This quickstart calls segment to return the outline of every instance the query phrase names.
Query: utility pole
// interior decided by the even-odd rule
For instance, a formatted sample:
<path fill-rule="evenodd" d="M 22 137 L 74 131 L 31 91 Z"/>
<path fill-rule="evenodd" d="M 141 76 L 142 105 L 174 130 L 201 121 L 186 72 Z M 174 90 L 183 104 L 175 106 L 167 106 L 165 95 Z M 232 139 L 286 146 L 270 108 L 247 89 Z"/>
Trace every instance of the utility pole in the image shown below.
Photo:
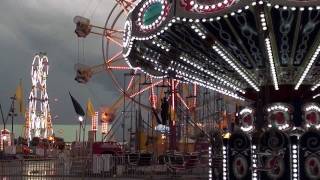
<path fill-rule="evenodd" d="M 11 107 L 8 115 L 11 116 L 11 132 L 13 135 L 14 130 L 13 126 L 14 127 L 13 123 L 15 115 L 16 117 L 17 115 L 17 113 L 15 113 L 15 109 L 14 107 L 15 103 L 14 103 L 16 99 L 15 95 L 12 97 L 10 97 L 11 101 Z"/>
<path fill-rule="evenodd" d="M 6 129 L 6 123 L 4 117 L 2 107 L 0 103 L 0 108 L 2 120 L 3 124 L 3 128 Z"/>

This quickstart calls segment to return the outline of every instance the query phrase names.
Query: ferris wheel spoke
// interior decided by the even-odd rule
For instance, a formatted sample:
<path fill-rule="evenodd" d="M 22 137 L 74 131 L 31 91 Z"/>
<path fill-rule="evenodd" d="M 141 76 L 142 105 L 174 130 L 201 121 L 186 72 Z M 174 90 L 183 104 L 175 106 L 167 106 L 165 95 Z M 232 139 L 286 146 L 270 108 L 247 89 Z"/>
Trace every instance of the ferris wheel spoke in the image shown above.
<path fill-rule="evenodd" d="M 122 55 L 122 50 L 116 54 L 112 57 L 107 60 L 106 59 L 106 63 L 108 63 L 108 64 L 116 61 L 124 59 Z M 122 58 L 117 58 L 120 57 Z"/>
<path fill-rule="evenodd" d="M 161 80 L 156 82 L 155 82 L 148 86 L 141 89 L 141 90 L 130 95 L 130 98 L 136 97 L 135 96 L 140 94 L 146 91 L 147 90 L 148 90 L 153 87 L 163 82 L 163 80 Z"/>
<path fill-rule="evenodd" d="M 124 30 L 114 29 L 105 29 L 107 33 L 105 34 L 116 37 L 117 37 L 119 40 L 124 33 Z M 116 34 L 120 34 L 118 35 L 119 37 L 116 36 Z"/>
<path fill-rule="evenodd" d="M 109 40 L 113 42 L 122 48 L 123 47 L 122 43 L 117 41 L 114 37 L 108 35 L 104 36 Z"/>
<path fill-rule="evenodd" d="M 135 76 L 138 70 L 139 69 L 135 69 L 133 74 L 129 82 L 127 89 L 127 91 L 130 89 L 135 79 Z"/>
<path fill-rule="evenodd" d="M 179 93 L 176 94 L 178 98 L 187 109 L 189 109 L 188 105 L 187 105 L 185 100 L 183 99 Z"/>
<path fill-rule="evenodd" d="M 113 69 L 118 70 L 128 70 L 133 69 L 127 66 L 107 66 L 108 69 L 112 69 L 113 71 Z"/>

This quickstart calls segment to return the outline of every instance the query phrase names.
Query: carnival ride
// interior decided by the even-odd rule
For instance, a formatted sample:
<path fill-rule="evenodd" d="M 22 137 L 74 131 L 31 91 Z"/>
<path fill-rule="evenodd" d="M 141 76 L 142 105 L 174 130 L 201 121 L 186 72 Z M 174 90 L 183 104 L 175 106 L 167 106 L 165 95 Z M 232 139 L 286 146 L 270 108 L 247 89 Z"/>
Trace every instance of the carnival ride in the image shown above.
<path fill-rule="evenodd" d="M 209 131 L 216 125 L 213 123 L 209 123 L 214 115 L 216 119 L 223 115 L 226 116 L 226 113 L 220 114 L 215 110 L 217 104 L 224 105 L 222 96 L 213 93 L 195 84 L 187 84 L 173 78 L 167 77 L 158 78 L 144 73 L 143 69 L 130 67 L 123 56 L 124 34 L 123 26 L 128 13 L 137 3 L 134 1 L 117 1 L 108 16 L 104 27 L 91 24 L 89 19 L 77 15 L 74 19 L 76 26 L 75 32 L 79 38 L 84 38 L 91 34 L 102 36 L 102 44 L 103 64 L 91 66 L 77 63 L 75 66 L 76 74 L 75 80 L 80 83 L 87 83 L 94 74 L 107 71 L 112 79 L 114 84 L 121 94 L 119 99 L 114 103 L 117 108 L 111 106 L 108 114 L 120 114 L 119 109 L 125 114 L 131 117 L 127 121 L 132 121 L 132 112 L 138 111 L 133 116 L 143 116 L 143 118 L 136 118 L 135 121 L 140 121 L 135 123 L 135 129 L 140 130 L 136 127 L 141 127 L 146 126 L 146 129 L 155 129 L 158 124 L 162 124 L 162 133 L 167 134 L 161 138 L 171 137 L 170 149 L 175 149 L 175 137 L 168 134 L 176 134 L 176 122 L 178 122 L 179 130 L 183 129 L 184 137 L 190 129 L 196 129 L 197 133 L 202 132 Z M 202 124 L 207 121 L 206 131 L 204 131 Z M 123 109 L 119 108 L 119 105 L 123 105 Z M 194 135 L 194 133 L 190 133 L 189 136 Z M 135 102 L 128 107 L 131 102 Z M 123 127 L 125 122 L 122 122 Z M 123 131 L 126 128 L 122 127 Z M 149 119 L 144 121 L 143 119 Z"/>
<path fill-rule="evenodd" d="M 98 26 L 91 25 L 89 19 L 75 18 L 76 32 L 80 38 L 92 33 L 102 35 L 104 64 L 100 66 L 109 72 L 116 86 L 127 100 L 131 100 L 142 107 L 151 110 L 156 117 L 161 108 L 160 99 L 169 99 L 169 109 L 170 133 L 165 135 L 179 134 L 172 130 L 173 124 L 192 124 L 201 131 L 210 145 L 208 149 L 209 161 L 209 179 L 300 179 L 320 179 L 320 145 L 317 140 L 320 136 L 319 115 L 320 109 L 316 101 L 319 96 L 319 90 L 320 16 L 320 2 L 315 0 L 305 1 L 283 0 L 219 0 L 214 1 L 204 0 L 142 0 L 137 3 L 133 1 L 118 1 L 108 17 L 104 27 L 97 27 L 104 33 L 97 33 L 92 30 Z M 215 115 L 227 111 L 216 104 L 222 96 L 206 98 L 204 92 L 214 92 L 223 95 L 222 104 L 228 96 L 238 104 L 251 104 L 251 107 L 234 108 L 235 115 L 222 113 L 224 118 Z M 115 69 L 126 71 L 131 79 L 127 82 L 124 77 L 123 85 L 115 73 Z M 89 67 L 85 72 L 91 72 L 83 77 L 85 83 L 93 74 Z M 124 24 L 123 30 L 115 30 L 117 22 Z M 112 44 L 120 47 L 119 51 L 114 53 L 115 48 L 110 48 Z M 127 19 L 122 22 L 117 19 L 125 14 Z M 169 137 L 169 143 L 176 142 L 174 137 Z M 177 146 L 170 146 L 169 150 L 177 150 Z M 117 33 L 124 37 L 112 36 Z M 115 13 L 115 8 L 119 8 L 119 13 Z M 288 163 L 291 168 L 284 168 Z M 112 20 L 111 15 L 117 17 Z M 140 80 L 135 81 L 139 76 Z"/>
<path fill-rule="evenodd" d="M 24 135 L 26 139 L 31 140 L 35 137 L 40 138 L 48 138 L 53 135 L 53 131 L 51 119 L 50 109 L 48 101 L 49 100 L 47 92 L 47 86 L 46 82 L 48 75 L 49 68 L 49 64 L 47 56 L 43 53 L 35 54 L 32 64 L 31 74 L 32 84 L 32 88 L 29 97 L 29 104 L 28 111 L 26 115 Z"/>

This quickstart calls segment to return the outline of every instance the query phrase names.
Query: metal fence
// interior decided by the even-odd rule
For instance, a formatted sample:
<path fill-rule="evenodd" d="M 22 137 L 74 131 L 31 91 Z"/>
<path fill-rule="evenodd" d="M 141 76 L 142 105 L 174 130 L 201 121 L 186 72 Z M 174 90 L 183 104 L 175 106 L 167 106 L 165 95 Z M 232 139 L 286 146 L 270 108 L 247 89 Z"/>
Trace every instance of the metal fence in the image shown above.
<path fill-rule="evenodd" d="M 208 158 L 200 158 L 193 156 L 165 156 L 161 157 L 145 156 L 134 154 L 122 156 L 114 156 L 105 154 L 107 155 L 94 155 L 90 157 L 77 158 L 61 157 L 54 159 L 40 159 L 0 161 L 0 177 L 3 179 L 9 178 L 10 179 L 26 177 L 61 179 L 67 178 L 65 179 L 79 178 L 86 179 L 111 177 L 124 178 L 161 179 L 208 179 Z"/>

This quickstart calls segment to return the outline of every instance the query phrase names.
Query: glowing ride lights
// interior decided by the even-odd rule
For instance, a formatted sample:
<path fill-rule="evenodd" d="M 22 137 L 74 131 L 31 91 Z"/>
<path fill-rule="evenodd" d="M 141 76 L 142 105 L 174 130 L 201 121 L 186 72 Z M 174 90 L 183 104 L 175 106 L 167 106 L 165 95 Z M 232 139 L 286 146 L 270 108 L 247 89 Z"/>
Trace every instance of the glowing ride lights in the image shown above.
<path fill-rule="evenodd" d="M 246 113 L 250 114 L 254 111 L 250 108 L 246 108 L 242 109 L 239 113 L 241 115 L 247 114 Z"/>
<path fill-rule="evenodd" d="M 125 31 L 123 37 L 123 47 L 126 48 L 127 48 L 125 53 L 123 53 L 124 58 L 125 57 L 128 57 L 129 53 L 130 54 L 133 44 L 134 38 L 132 36 L 132 25 L 130 20 L 127 20 L 125 23 L 124 27 Z M 127 64 L 128 64 L 130 68 L 131 66 L 129 62 L 127 62 Z"/>
<path fill-rule="evenodd" d="M 227 147 L 223 145 L 222 149 L 223 151 L 223 180 L 227 180 L 228 175 L 227 172 L 228 174 L 227 167 L 228 169 L 227 164 Z"/>
<path fill-rule="evenodd" d="M 165 19 L 170 9 L 170 7 L 168 4 L 167 0 L 149 0 L 145 2 L 139 10 L 137 22 L 138 22 L 138 24 L 142 30 L 149 30 L 157 28 Z"/>
<path fill-rule="evenodd" d="M 270 68 L 271 72 L 274 85 L 275 89 L 275 90 L 279 90 L 278 82 L 277 77 L 275 66 L 275 64 L 272 50 L 271 45 L 270 39 L 268 38 L 266 38 L 265 41 L 266 46 L 269 60 Z"/>
<path fill-rule="evenodd" d="M 108 123 L 106 122 L 102 122 L 101 125 L 101 133 L 103 134 L 107 134 L 108 132 Z"/>
<path fill-rule="evenodd" d="M 292 176 L 293 176 L 292 180 L 298 180 L 299 174 L 298 163 L 299 165 L 298 161 L 299 161 L 298 155 L 299 157 L 298 152 L 299 150 L 298 145 L 294 144 L 293 144 L 291 148 L 292 162 Z"/>
<path fill-rule="evenodd" d="M 42 53 L 38 53 L 40 54 L 36 54 L 33 60 L 31 73 L 32 85 L 32 89 L 29 96 L 29 104 L 28 119 L 26 123 L 26 127 L 30 127 L 31 128 L 26 129 L 27 135 L 30 140 L 34 137 L 45 138 L 52 136 L 53 132 L 51 121 L 50 109 L 49 107 L 46 81 L 48 76 L 49 64 L 47 56 Z M 36 104 L 39 102 L 40 106 Z"/>
<path fill-rule="evenodd" d="M 200 27 L 200 24 L 192 24 L 191 26 L 191 30 L 192 28 L 194 32 L 198 34 L 198 36 L 202 38 L 202 39 L 206 39 L 206 34 L 205 36 L 206 32 L 204 29 L 205 28 Z"/>
<path fill-rule="evenodd" d="M 265 15 L 263 12 L 261 13 L 260 14 L 260 19 L 262 27 L 263 30 L 266 31 L 268 29 L 267 26 Z"/>
<path fill-rule="evenodd" d="M 223 88 L 207 82 L 198 78 L 190 76 L 192 77 L 188 78 L 180 75 L 176 75 L 177 78 L 181 78 L 183 80 L 187 81 L 187 82 L 195 84 L 212 90 L 218 92 L 227 96 L 234 97 L 232 98 L 238 99 L 242 101 L 245 99 L 232 92 L 228 90 Z M 177 71 L 178 74 L 181 74 L 181 72 Z M 174 69 L 170 67 L 169 67 L 169 69 Z"/>
<path fill-rule="evenodd" d="M 251 148 L 251 153 L 252 169 L 252 180 L 257 180 L 258 177 L 256 176 L 258 176 L 257 171 L 257 152 L 256 152 L 257 150 L 256 145 L 252 145 Z"/>
<path fill-rule="evenodd" d="M 206 69 L 201 65 L 195 62 L 198 62 L 195 59 L 189 58 L 185 55 L 183 55 L 179 57 L 179 59 L 188 64 L 194 67 L 200 71 L 206 73 L 208 75 L 213 77 L 218 81 L 222 82 L 222 84 L 231 88 L 242 93 L 243 94 L 245 94 L 245 91 L 236 85 L 226 80 L 222 77 L 218 75 L 213 73 L 213 72 Z M 182 74 L 187 76 L 189 75 L 183 72 L 182 73 Z"/>
<path fill-rule="evenodd" d="M 167 24 L 159 26 L 159 28 L 156 28 L 156 32 L 142 31 L 140 30 L 141 34 L 137 35 L 139 37 L 132 37 L 132 39 L 146 40 L 151 39 L 152 43 L 160 48 L 169 52 L 169 48 L 167 48 L 160 43 L 157 43 L 156 38 L 158 38 L 160 34 L 169 29 L 168 27 L 172 26 L 172 24 L 178 21 L 190 22 L 190 26 L 192 30 L 196 32 L 200 37 L 206 33 L 199 34 L 201 30 L 201 22 L 212 21 L 221 19 L 221 17 L 201 18 L 202 17 L 197 18 L 175 17 L 169 17 L 173 19 L 164 22 Z M 277 64 L 274 60 L 272 56 L 276 54 L 270 54 L 269 58 L 271 78 L 273 82 L 275 89 L 279 89 L 280 75 L 279 77 L 280 72 L 276 71 Z M 258 89 L 260 88 L 259 86 L 261 81 L 259 81 L 258 76 L 255 80 L 255 77 L 251 75 L 249 71 L 248 71 L 239 63 L 235 59 L 228 51 L 221 46 L 225 54 L 229 59 L 234 60 L 235 65 L 238 66 L 239 70 L 242 70 L 248 78 L 255 84 Z M 140 14 L 141 16 L 141 23 L 144 23 L 144 17 L 146 12 L 150 8 L 150 9 L 154 8 L 159 7 L 158 11 L 161 13 L 163 11 L 163 7 L 160 8 L 161 1 L 154 1 L 150 0 L 150 4 L 149 4 L 138 6 L 136 15 L 138 15 L 140 8 L 141 12 Z M 258 11 L 258 20 L 261 25 L 262 30 L 267 31 L 269 27 L 267 21 L 268 17 L 267 11 Z M 206 4 L 211 4 L 209 3 L 202 3 L 203 1 L 194 0 L 193 3 L 190 1 L 184 1 L 193 4 L 198 4 L 199 9 L 201 4 L 204 11 L 210 9 L 208 5 L 206 8 Z M 163 75 L 167 73 L 166 69 L 161 69 L 167 67 L 161 67 L 160 65 L 152 67 L 155 71 L 152 72 L 163 72 Z M 241 13 L 245 10 L 250 9 L 250 4 L 240 9 L 236 10 L 236 9 L 232 10 L 235 11 L 231 13 L 231 16 L 237 13 Z M 256 1 L 251 4 L 253 6 L 259 5 L 257 6 L 264 4 L 269 7 L 274 6 L 269 3 L 265 3 L 262 1 Z M 282 8 L 285 10 L 296 10 L 296 7 L 291 7 L 283 6 Z M 273 42 L 274 39 L 270 38 L 265 39 Z M 307 8 L 312 10 L 317 9 L 314 7 L 312 8 Z M 276 4 L 276 8 L 280 8 L 280 6 Z M 159 4 L 155 4 L 153 8 L 151 6 L 158 2 Z M 171 5 L 170 2 L 172 1 L 167 1 L 168 4 Z M 142 11 L 144 5 L 146 9 Z M 230 17 L 230 13 L 228 13 L 228 17 Z M 200 24 L 200 28 L 196 26 Z M 160 16 L 154 16 L 158 18 Z M 270 44 L 270 50 L 271 48 L 271 42 Z M 189 73 L 185 72 L 181 71 L 183 73 Z M 204 66 L 201 67 L 205 69 Z M 203 78 L 202 76 L 198 78 Z M 244 86 L 240 87 L 243 88 Z M 140 29 L 139 28 L 134 29 Z M 209 80 L 212 81 L 212 79 Z M 190 81 L 193 82 L 193 80 Z M 224 87 L 224 85 L 221 86 Z M 259 20 L 260 17 L 260 22 Z"/>
<path fill-rule="evenodd" d="M 320 112 L 320 107 L 315 105 L 309 105 L 311 106 L 307 106 L 305 109 L 305 111 L 310 111 L 314 110 L 315 111 Z"/>
<path fill-rule="evenodd" d="M 253 109 L 252 109 L 248 107 L 247 107 L 243 109 L 239 112 L 239 114 L 241 117 L 242 124 L 240 128 L 242 130 L 245 132 L 250 132 L 254 129 L 253 125 L 252 125 L 253 123 L 253 119 L 251 119 L 251 122 L 252 124 L 244 124 L 242 117 L 243 118 L 246 116 L 251 116 L 251 118 L 253 118 L 252 113 L 253 113 Z"/>
<path fill-rule="evenodd" d="M 314 99 L 320 96 L 320 94 L 317 94 L 312 97 Z"/>
<path fill-rule="evenodd" d="M 320 43 L 317 47 L 317 48 L 311 58 L 310 58 L 309 62 L 306 67 L 298 82 L 295 87 L 295 90 L 298 90 L 300 86 L 304 80 L 306 76 L 311 68 L 314 62 L 317 58 L 319 54 L 320 50 Z M 320 85 L 316 84 L 317 85 L 313 86 L 311 90 L 314 89 L 314 90 L 318 87 L 320 86 Z"/>
<path fill-rule="evenodd" d="M 191 7 L 190 10 L 189 8 L 186 10 L 196 11 L 194 12 L 206 13 L 210 13 L 214 12 L 219 11 L 228 7 L 232 5 L 237 1 L 235 0 L 224 0 L 224 1 L 212 4 L 204 4 L 200 3 L 196 0 L 192 0 L 188 2 Z M 188 7 L 190 7 L 186 4 L 182 6 Z"/>
<path fill-rule="evenodd" d="M 1 132 L 0 135 L 0 150 L 4 150 L 4 147 L 7 146 L 11 146 L 11 138 L 10 131 L 6 129 L 2 129 L 0 132 Z"/>
<path fill-rule="evenodd" d="M 261 91 L 260 90 L 256 84 L 256 83 L 253 82 L 244 71 L 244 70 L 241 69 L 240 66 L 236 65 L 235 60 L 232 60 L 233 58 L 226 54 L 225 50 L 218 44 L 216 43 L 217 44 L 212 46 L 212 47 L 227 63 L 240 74 L 243 79 L 253 88 L 257 91 Z"/>
<path fill-rule="evenodd" d="M 311 105 L 306 106 L 304 110 L 305 110 L 305 114 L 309 114 L 308 113 L 316 111 L 314 112 L 319 113 L 320 113 L 320 107 L 318 105 L 314 104 L 309 104 Z M 314 127 L 317 129 L 320 129 L 320 125 L 318 121 L 317 124 L 313 123 L 312 123 L 307 120 L 306 122 L 306 126 L 307 128 Z M 307 118 L 307 116 L 305 115 L 306 120 Z"/>
<path fill-rule="evenodd" d="M 165 50 L 167 53 L 170 49 L 171 45 L 160 39 L 155 38 L 152 40 L 152 44 L 155 45 L 163 50 Z"/>
<path fill-rule="evenodd" d="M 289 108 L 286 107 L 282 105 L 275 105 L 270 107 L 266 110 L 269 112 L 276 110 L 279 110 L 287 112 L 289 111 Z"/>
<path fill-rule="evenodd" d="M 283 105 L 277 104 L 276 105 L 272 105 L 272 106 L 267 108 L 267 112 L 270 113 L 272 113 L 274 111 L 279 111 L 283 113 L 287 113 L 289 112 L 289 108 Z M 285 122 L 285 124 L 278 125 L 277 128 L 280 130 L 285 130 L 289 128 L 291 126 L 287 123 L 289 122 Z M 271 125 L 269 121 L 268 127 L 270 128 L 272 127 L 272 123 Z M 275 122 L 270 122 L 273 123 Z"/>
<path fill-rule="evenodd" d="M 95 115 L 91 117 L 92 123 L 91 121 L 92 129 L 90 130 L 94 131 L 97 131 L 98 123 L 98 112 L 95 112 Z"/>
<path fill-rule="evenodd" d="M 211 153 L 212 149 L 210 145 L 208 148 L 208 162 L 209 168 L 208 172 L 209 176 L 209 180 L 212 180 L 212 151 Z"/>

